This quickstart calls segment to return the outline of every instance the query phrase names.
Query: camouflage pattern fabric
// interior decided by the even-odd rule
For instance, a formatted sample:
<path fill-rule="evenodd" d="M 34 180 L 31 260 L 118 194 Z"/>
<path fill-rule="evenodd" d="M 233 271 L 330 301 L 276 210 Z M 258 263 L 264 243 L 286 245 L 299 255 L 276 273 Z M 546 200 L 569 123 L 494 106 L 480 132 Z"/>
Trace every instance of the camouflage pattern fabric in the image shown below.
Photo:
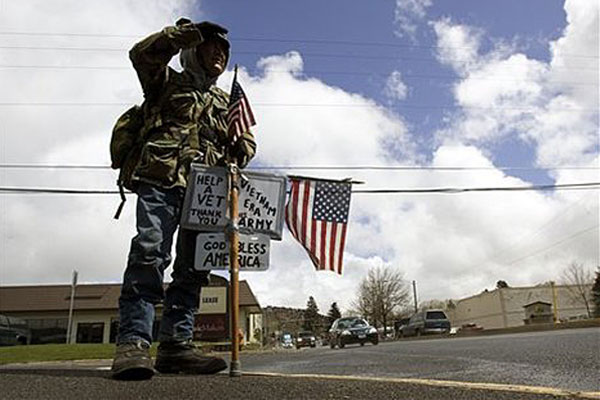
<path fill-rule="evenodd" d="M 194 24 L 183 24 L 175 27 L 168 27 L 136 44 L 130 52 L 130 58 L 143 88 L 145 100 L 142 107 L 144 123 L 140 133 L 140 143 L 132 152 L 121 168 L 121 180 L 125 187 L 132 189 L 136 182 L 143 181 L 163 188 L 186 187 L 191 161 L 212 165 L 224 164 L 226 156 L 235 159 L 240 167 L 244 168 L 256 152 L 256 142 L 249 131 L 232 147 L 228 142 L 226 120 L 229 95 L 214 85 L 216 78 L 201 82 L 189 71 L 177 72 L 166 65 L 180 50 L 195 47 L 203 41 L 202 35 Z"/>

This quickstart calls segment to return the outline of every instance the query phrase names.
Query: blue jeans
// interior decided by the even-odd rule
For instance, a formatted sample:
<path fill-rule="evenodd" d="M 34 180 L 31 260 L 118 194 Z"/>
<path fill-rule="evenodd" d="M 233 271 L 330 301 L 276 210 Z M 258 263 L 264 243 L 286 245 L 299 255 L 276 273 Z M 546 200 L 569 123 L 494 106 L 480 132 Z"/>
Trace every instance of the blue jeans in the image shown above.
<path fill-rule="evenodd" d="M 137 235 L 132 239 L 127 267 L 125 271 L 119 304 L 120 323 L 117 344 L 141 340 L 152 343 L 152 330 L 155 313 L 155 305 L 164 299 L 162 316 L 158 338 L 162 342 L 190 340 L 193 336 L 194 315 L 199 304 L 200 292 L 202 286 L 208 283 L 208 273 L 195 271 L 193 267 L 197 232 L 184 229 L 179 229 L 176 247 L 176 257 L 171 275 L 172 281 L 164 293 L 163 286 L 164 272 L 171 262 L 171 251 L 174 235 L 178 228 L 184 193 L 183 188 L 163 189 L 147 184 L 141 184 L 136 191 L 138 196 L 136 214 Z"/>

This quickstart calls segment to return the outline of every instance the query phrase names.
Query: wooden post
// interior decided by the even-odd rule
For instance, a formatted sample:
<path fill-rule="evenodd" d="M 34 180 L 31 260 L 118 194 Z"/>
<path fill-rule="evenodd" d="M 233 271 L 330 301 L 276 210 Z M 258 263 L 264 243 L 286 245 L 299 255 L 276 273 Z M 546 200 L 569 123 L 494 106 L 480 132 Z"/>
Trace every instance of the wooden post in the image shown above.
<path fill-rule="evenodd" d="M 239 350 L 240 342 L 238 334 L 239 308 L 239 268 L 238 255 L 239 239 L 238 216 L 238 197 L 239 193 L 238 180 L 238 166 L 234 163 L 229 164 L 229 191 L 230 189 L 229 198 L 230 230 L 229 234 L 230 240 L 230 315 L 231 337 L 232 349 L 230 367 L 230 377 L 241 377 L 241 363 L 239 359 Z"/>

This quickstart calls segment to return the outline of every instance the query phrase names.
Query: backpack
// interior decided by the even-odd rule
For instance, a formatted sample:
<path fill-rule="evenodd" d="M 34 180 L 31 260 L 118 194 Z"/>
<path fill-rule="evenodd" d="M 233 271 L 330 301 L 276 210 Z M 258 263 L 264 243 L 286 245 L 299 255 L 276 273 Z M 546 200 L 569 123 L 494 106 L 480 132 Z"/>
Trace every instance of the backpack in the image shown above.
<path fill-rule="evenodd" d="M 115 214 L 114 219 L 118 219 L 126 201 L 124 188 L 133 190 L 132 176 L 140 157 L 143 143 L 144 131 L 143 133 L 145 123 L 143 106 L 134 105 L 122 114 L 117 120 L 113 128 L 110 144 L 111 168 L 120 170 L 117 182 L 121 199 L 121 201 Z"/>

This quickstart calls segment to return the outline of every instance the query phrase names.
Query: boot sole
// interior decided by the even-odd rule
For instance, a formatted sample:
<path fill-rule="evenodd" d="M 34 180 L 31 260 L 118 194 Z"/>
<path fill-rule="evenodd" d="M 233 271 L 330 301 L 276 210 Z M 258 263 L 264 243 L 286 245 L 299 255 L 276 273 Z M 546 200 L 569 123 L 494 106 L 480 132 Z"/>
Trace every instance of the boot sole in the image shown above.
<path fill-rule="evenodd" d="M 113 379 L 118 380 L 131 381 L 146 380 L 151 379 L 155 372 L 154 369 L 145 367 L 135 367 L 133 368 L 127 368 L 120 371 L 113 372 L 112 377 Z"/>
<path fill-rule="evenodd" d="M 191 366 L 171 364 L 167 365 L 157 363 L 154 368 L 159 372 L 165 374 L 178 374 L 180 373 L 185 374 L 204 375 L 208 375 L 215 374 L 227 368 L 227 363 L 222 360 L 215 360 L 203 366 Z"/>

